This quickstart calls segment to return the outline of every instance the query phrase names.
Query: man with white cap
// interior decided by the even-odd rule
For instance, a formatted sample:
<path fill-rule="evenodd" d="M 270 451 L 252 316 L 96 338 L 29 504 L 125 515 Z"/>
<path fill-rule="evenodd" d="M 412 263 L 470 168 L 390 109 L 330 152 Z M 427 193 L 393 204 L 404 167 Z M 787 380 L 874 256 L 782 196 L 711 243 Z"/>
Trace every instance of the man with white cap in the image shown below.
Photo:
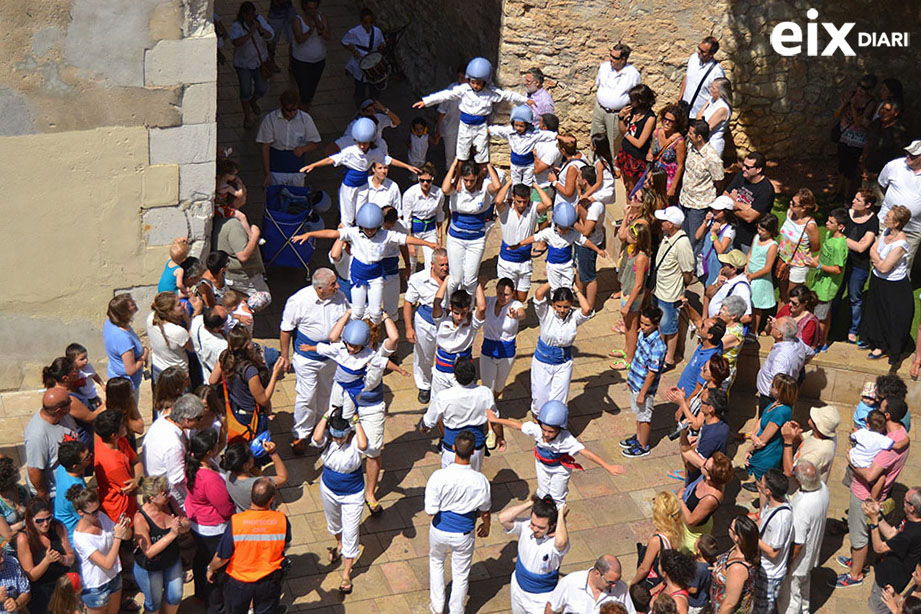
<path fill-rule="evenodd" d="M 884 166 L 878 177 L 878 183 L 886 193 L 880 210 L 879 217 L 881 224 L 887 212 L 894 206 L 899 205 L 906 207 L 911 213 L 911 217 L 904 229 L 909 246 L 909 271 L 921 243 L 921 139 L 914 141 L 905 148 L 906 156 L 892 160 Z"/>
<path fill-rule="evenodd" d="M 670 206 L 663 210 L 656 211 L 655 216 L 661 223 L 663 236 L 654 264 L 655 283 L 653 295 L 663 313 L 659 328 L 660 333 L 666 341 L 667 349 L 664 369 L 667 371 L 675 366 L 675 354 L 678 340 L 679 314 L 687 287 L 693 281 L 695 270 L 695 259 L 689 239 L 682 228 L 684 221 L 684 214 L 678 206 Z"/>
<path fill-rule="evenodd" d="M 810 574 L 812 569 L 817 566 L 824 534 L 829 502 L 829 490 L 814 464 L 807 460 L 801 460 L 795 466 L 794 475 L 801 488 L 790 498 L 793 515 L 793 542 L 791 558 L 787 575 L 781 585 L 777 601 L 777 613 L 782 614 L 807 614 L 812 611 L 809 606 L 810 586 Z"/>
<path fill-rule="evenodd" d="M 705 289 L 704 306 L 708 317 L 717 317 L 724 300 L 729 296 L 739 296 L 745 301 L 746 311 L 740 320 L 744 325 L 751 321 L 752 308 L 751 299 L 751 285 L 744 272 L 748 257 L 740 250 L 734 249 L 718 256 L 718 260 L 722 265 L 717 281 Z"/>
<path fill-rule="evenodd" d="M 827 483 L 837 447 L 836 430 L 841 420 L 838 409 L 829 405 L 812 407 L 808 422 L 811 430 L 804 432 L 801 426 L 795 421 L 789 421 L 780 428 L 783 441 L 782 469 L 788 477 L 795 477 L 794 467 L 803 462 L 808 461 L 816 468 L 822 481 Z"/>
<path fill-rule="evenodd" d="M 628 45 L 619 42 L 611 48 L 609 58 L 600 64 L 595 81 L 596 91 L 596 98 L 591 121 L 591 134 L 605 134 L 608 140 L 611 153 L 617 155 L 623 136 L 619 131 L 618 113 L 629 104 L 629 89 L 641 83 L 641 75 L 637 68 L 628 62 L 631 50 Z"/>

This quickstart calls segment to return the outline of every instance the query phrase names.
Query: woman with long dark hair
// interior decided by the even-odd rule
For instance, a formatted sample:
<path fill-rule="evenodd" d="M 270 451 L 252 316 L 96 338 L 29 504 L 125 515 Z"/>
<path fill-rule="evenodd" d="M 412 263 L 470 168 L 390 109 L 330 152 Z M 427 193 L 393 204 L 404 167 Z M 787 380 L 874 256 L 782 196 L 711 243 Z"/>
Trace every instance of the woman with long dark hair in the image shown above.
<path fill-rule="evenodd" d="M 624 135 L 620 150 L 617 155 L 617 165 L 621 170 L 626 192 L 630 193 L 646 169 L 647 157 L 656 123 L 656 116 L 652 109 L 656 99 L 655 92 L 645 84 L 640 84 L 631 88 L 628 93 L 630 104 L 619 111 L 619 131 Z"/>
<path fill-rule="evenodd" d="M 139 410 L 138 405 L 133 393 L 133 389 L 130 379 L 123 377 L 117 377 L 108 379 L 105 389 L 105 408 L 119 411 L 123 417 L 127 433 L 126 437 L 133 450 L 137 451 L 137 441 L 136 436 L 144 433 L 144 422 Z"/>
<path fill-rule="evenodd" d="M 646 160 L 654 163 L 666 172 L 667 179 L 666 194 L 669 204 L 673 205 L 678 204 L 678 195 L 684 171 L 684 166 L 687 150 L 685 135 L 687 131 L 687 116 L 677 104 L 669 104 L 659 112 L 659 120 L 660 126 L 655 129 L 652 138 L 651 147 Z"/>
<path fill-rule="evenodd" d="M 745 515 L 739 515 L 730 523 L 728 534 L 734 545 L 731 549 L 719 557 L 713 567 L 711 585 L 711 606 L 714 614 L 751 614 L 754 594 L 754 582 L 757 569 L 760 563 L 759 530 L 755 522 Z"/>
<path fill-rule="evenodd" d="M 23 571 L 29 578 L 31 585 L 31 596 L 28 606 L 30 614 L 47 614 L 48 607 L 57 579 L 64 575 L 76 559 L 68 537 L 66 527 L 60 522 L 54 519 L 51 507 L 44 499 L 34 498 L 26 508 L 25 530 L 18 534 L 15 542 L 16 554 Z"/>

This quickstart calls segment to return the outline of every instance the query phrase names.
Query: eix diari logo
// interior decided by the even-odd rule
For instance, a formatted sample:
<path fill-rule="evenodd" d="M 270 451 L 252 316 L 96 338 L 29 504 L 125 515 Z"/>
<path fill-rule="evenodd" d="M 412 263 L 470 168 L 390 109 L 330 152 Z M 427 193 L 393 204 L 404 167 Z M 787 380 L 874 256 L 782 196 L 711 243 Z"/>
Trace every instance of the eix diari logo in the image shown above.
<path fill-rule="evenodd" d="M 819 15 L 817 9 L 811 8 L 805 14 L 810 21 L 806 24 L 806 34 L 805 39 L 807 56 L 819 56 L 819 42 L 818 29 L 820 24 L 828 36 L 828 41 L 821 52 L 821 56 L 830 56 L 839 51 L 846 56 L 857 55 L 848 39 L 848 37 L 857 24 L 852 22 L 845 23 L 840 26 L 825 22 L 819 23 L 815 22 Z M 802 26 L 793 21 L 780 22 L 773 28 L 770 39 L 774 51 L 783 56 L 801 55 L 804 39 Z M 870 47 L 909 47 L 909 32 L 857 32 L 856 44 L 857 48 Z"/>

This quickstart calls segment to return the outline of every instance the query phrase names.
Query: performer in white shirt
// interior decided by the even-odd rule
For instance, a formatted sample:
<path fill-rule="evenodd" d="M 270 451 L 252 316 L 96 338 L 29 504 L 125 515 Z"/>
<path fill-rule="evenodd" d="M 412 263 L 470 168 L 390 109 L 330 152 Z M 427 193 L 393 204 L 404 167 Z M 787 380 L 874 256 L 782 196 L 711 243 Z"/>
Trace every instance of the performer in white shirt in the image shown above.
<path fill-rule="evenodd" d="M 442 308 L 450 280 L 450 274 L 442 283 L 435 295 L 432 307 L 432 316 L 436 324 L 436 343 L 431 392 L 433 400 L 440 391 L 451 387 L 455 384 L 454 365 L 458 357 L 472 358 L 472 345 L 477 332 L 484 325 L 486 300 L 482 285 L 477 284 L 475 310 L 471 310 L 471 297 L 465 290 L 457 290 L 450 296 L 448 313 Z"/>
<path fill-rule="evenodd" d="M 418 182 L 405 191 L 402 198 L 401 221 L 411 235 L 443 246 L 443 235 L 442 230 L 445 217 L 444 206 L 444 197 L 440 188 L 434 185 L 435 177 L 435 166 L 430 162 L 425 162 L 421 168 L 422 172 L 418 177 Z M 410 246 L 410 274 L 416 273 L 416 264 L 419 260 L 416 248 Z M 428 248 L 422 248 L 424 259 L 424 269 L 431 267 L 432 250 Z"/>
<path fill-rule="evenodd" d="M 501 89 L 491 85 L 492 67 L 489 61 L 478 56 L 469 62 L 466 72 L 467 82 L 426 96 L 420 101 L 413 104 L 413 108 L 420 109 L 450 100 L 459 100 L 460 121 L 456 149 L 456 158 L 463 160 L 473 159 L 478 163 L 484 164 L 489 162 L 487 120 L 495 104 L 504 101 L 525 105 L 529 100 L 525 95 Z"/>
<path fill-rule="evenodd" d="M 511 577 L 511 605 L 513 614 L 541 614 L 560 577 L 559 570 L 564 556 L 569 550 L 569 539 L 565 519 L 569 509 L 565 505 L 557 506 L 552 497 L 546 495 L 542 498 L 535 495 L 530 500 L 508 507 L 497 515 L 497 519 L 507 533 L 518 538 L 516 565 Z"/>
<path fill-rule="evenodd" d="M 450 552 L 451 558 L 452 586 L 448 607 L 449 614 L 464 614 L 470 568 L 474 552 L 476 519 L 479 514 L 482 522 L 476 532 L 477 536 L 485 538 L 489 535 L 491 519 L 489 512 L 491 501 L 490 485 L 488 479 L 470 466 L 470 459 L 475 447 L 475 437 L 470 431 L 462 431 L 455 439 L 455 458 L 454 463 L 433 473 L 426 484 L 424 498 L 424 509 L 433 519 L 429 532 L 430 611 L 434 614 L 444 613 L 445 595 L 444 562 Z"/>
<path fill-rule="evenodd" d="M 379 91 L 375 84 L 369 83 L 360 66 L 360 61 L 368 54 L 376 51 L 385 44 L 383 33 L 375 24 L 375 16 L 371 10 L 364 8 L 359 12 L 360 24 L 352 28 L 342 37 L 341 43 L 352 55 L 346 65 L 346 72 L 354 79 L 354 89 L 353 98 L 356 104 L 367 98 L 375 98 Z"/>
<path fill-rule="evenodd" d="M 413 353 L 413 374 L 418 393 L 418 401 L 423 404 L 429 403 L 431 397 L 432 375 L 435 356 L 437 326 L 433 315 L 433 305 L 437 292 L 448 276 L 448 260 L 446 251 L 441 247 L 433 251 L 432 263 L 430 267 L 411 275 L 408 281 L 403 306 L 403 319 L 406 330 L 406 337 L 409 342 L 414 344 Z M 412 306 L 417 308 L 414 316 Z"/>
<path fill-rule="evenodd" d="M 531 260 L 531 246 L 524 246 L 513 250 L 510 246 L 520 243 L 535 233 L 539 217 L 552 208 L 552 201 L 544 190 L 535 183 L 533 188 L 540 198 L 540 203 L 532 203 L 532 190 L 527 184 L 514 184 L 509 181 L 501 188 L 496 197 L 496 211 L 500 224 L 502 239 L 497 264 L 497 277 L 511 279 L 516 299 L 521 302 L 526 301 L 530 287 L 533 267 Z"/>
<path fill-rule="evenodd" d="M 328 340 L 329 331 L 348 309 L 345 297 L 339 289 L 335 272 L 327 268 L 319 268 L 313 274 L 311 280 L 312 285 L 302 289 L 288 299 L 282 316 L 280 338 L 280 358 L 286 367 L 293 366 L 296 379 L 295 387 L 296 395 L 294 414 L 294 439 L 291 445 L 295 454 L 303 454 L 307 445 L 307 440 L 313 430 L 319 416 L 323 415 L 328 409 L 333 376 L 336 369 L 336 363 L 314 352 L 304 352 L 298 348 L 303 344 L 315 345 Z M 291 361 L 290 354 L 293 339 L 295 356 Z"/>
<path fill-rule="evenodd" d="M 611 48 L 609 60 L 601 63 L 595 80 L 596 90 L 596 99 L 591 122 L 591 134 L 605 134 L 608 139 L 611 152 L 616 155 L 620 148 L 620 144 L 623 137 L 619 129 L 618 112 L 629 104 L 628 90 L 642 82 L 640 73 L 628 60 L 632 49 L 627 44 L 618 43 Z"/>
<path fill-rule="evenodd" d="M 481 379 L 484 386 L 491 390 L 496 402 L 504 389 L 516 355 L 516 339 L 520 323 L 526 316 L 524 303 L 514 299 L 514 284 L 509 278 L 501 278 L 497 283 L 495 296 L 486 298 L 484 334 L 479 361 Z M 491 442 L 488 447 L 494 447 Z"/>
<path fill-rule="evenodd" d="M 384 273 L 383 302 L 383 311 L 395 320 L 398 318 L 399 298 L 402 280 L 407 279 L 410 271 L 410 259 L 407 245 L 401 245 L 389 244 L 384 251 L 382 262 Z M 392 205 L 387 205 L 381 208 L 384 216 L 384 229 L 408 235 L 407 229 L 399 220 L 398 208 Z M 402 256 L 404 268 L 400 269 L 400 260 Z M 399 206 L 399 192 L 397 191 L 397 206 Z"/>
<path fill-rule="evenodd" d="M 462 431 L 469 431 L 475 435 L 475 448 L 470 460 L 471 466 L 477 471 L 481 471 L 486 441 L 487 432 L 490 427 L 488 420 L 488 411 L 498 414 L 492 392 L 488 387 L 476 385 L 476 368 L 471 358 L 457 358 L 454 368 L 456 382 L 454 386 L 440 392 L 434 399 L 419 424 L 420 430 L 427 432 L 433 428 L 441 421 L 444 428 L 444 435 L 441 442 L 442 454 L 442 467 L 446 467 L 453 463 L 455 455 L 454 446 L 457 435 Z M 504 440 L 501 424 L 493 423 L 493 429 L 496 433 L 496 437 L 504 449 Z"/>
<path fill-rule="evenodd" d="M 540 142 L 556 142 L 556 133 L 537 129 L 533 125 L 533 113 L 528 105 L 520 105 L 511 110 L 509 125 L 493 125 L 488 127 L 489 134 L 508 141 L 510 149 L 510 177 L 513 184 L 522 183 L 529 186 L 535 183 L 534 165 L 535 161 L 535 147 Z"/>
<path fill-rule="evenodd" d="M 256 138 L 256 143 L 260 145 L 264 180 L 264 186 L 275 185 L 304 186 L 304 177 L 299 169 L 305 165 L 305 155 L 318 147 L 321 141 L 321 137 L 311 116 L 298 108 L 300 101 L 299 96 L 295 90 L 285 90 L 280 97 L 280 108 L 267 114 L 261 122 Z"/>

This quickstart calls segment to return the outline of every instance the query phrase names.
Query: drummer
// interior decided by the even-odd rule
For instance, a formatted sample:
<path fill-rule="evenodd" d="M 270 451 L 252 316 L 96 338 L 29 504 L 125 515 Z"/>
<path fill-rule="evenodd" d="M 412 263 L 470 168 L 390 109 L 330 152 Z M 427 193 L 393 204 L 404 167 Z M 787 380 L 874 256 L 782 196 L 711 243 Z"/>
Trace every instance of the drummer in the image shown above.
<path fill-rule="evenodd" d="M 341 44 L 348 49 L 352 56 L 346 66 L 346 72 L 353 77 L 355 85 L 353 97 L 357 107 L 362 100 L 376 97 L 379 92 L 377 87 L 367 79 L 360 66 L 360 60 L 367 55 L 381 48 L 384 44 L 384 37 L 382 31 L 375 25 L 375 17 L 372 11 L 366 8 L 360 11 L 360 24 L 349 30 L 341 40 Z"/>

